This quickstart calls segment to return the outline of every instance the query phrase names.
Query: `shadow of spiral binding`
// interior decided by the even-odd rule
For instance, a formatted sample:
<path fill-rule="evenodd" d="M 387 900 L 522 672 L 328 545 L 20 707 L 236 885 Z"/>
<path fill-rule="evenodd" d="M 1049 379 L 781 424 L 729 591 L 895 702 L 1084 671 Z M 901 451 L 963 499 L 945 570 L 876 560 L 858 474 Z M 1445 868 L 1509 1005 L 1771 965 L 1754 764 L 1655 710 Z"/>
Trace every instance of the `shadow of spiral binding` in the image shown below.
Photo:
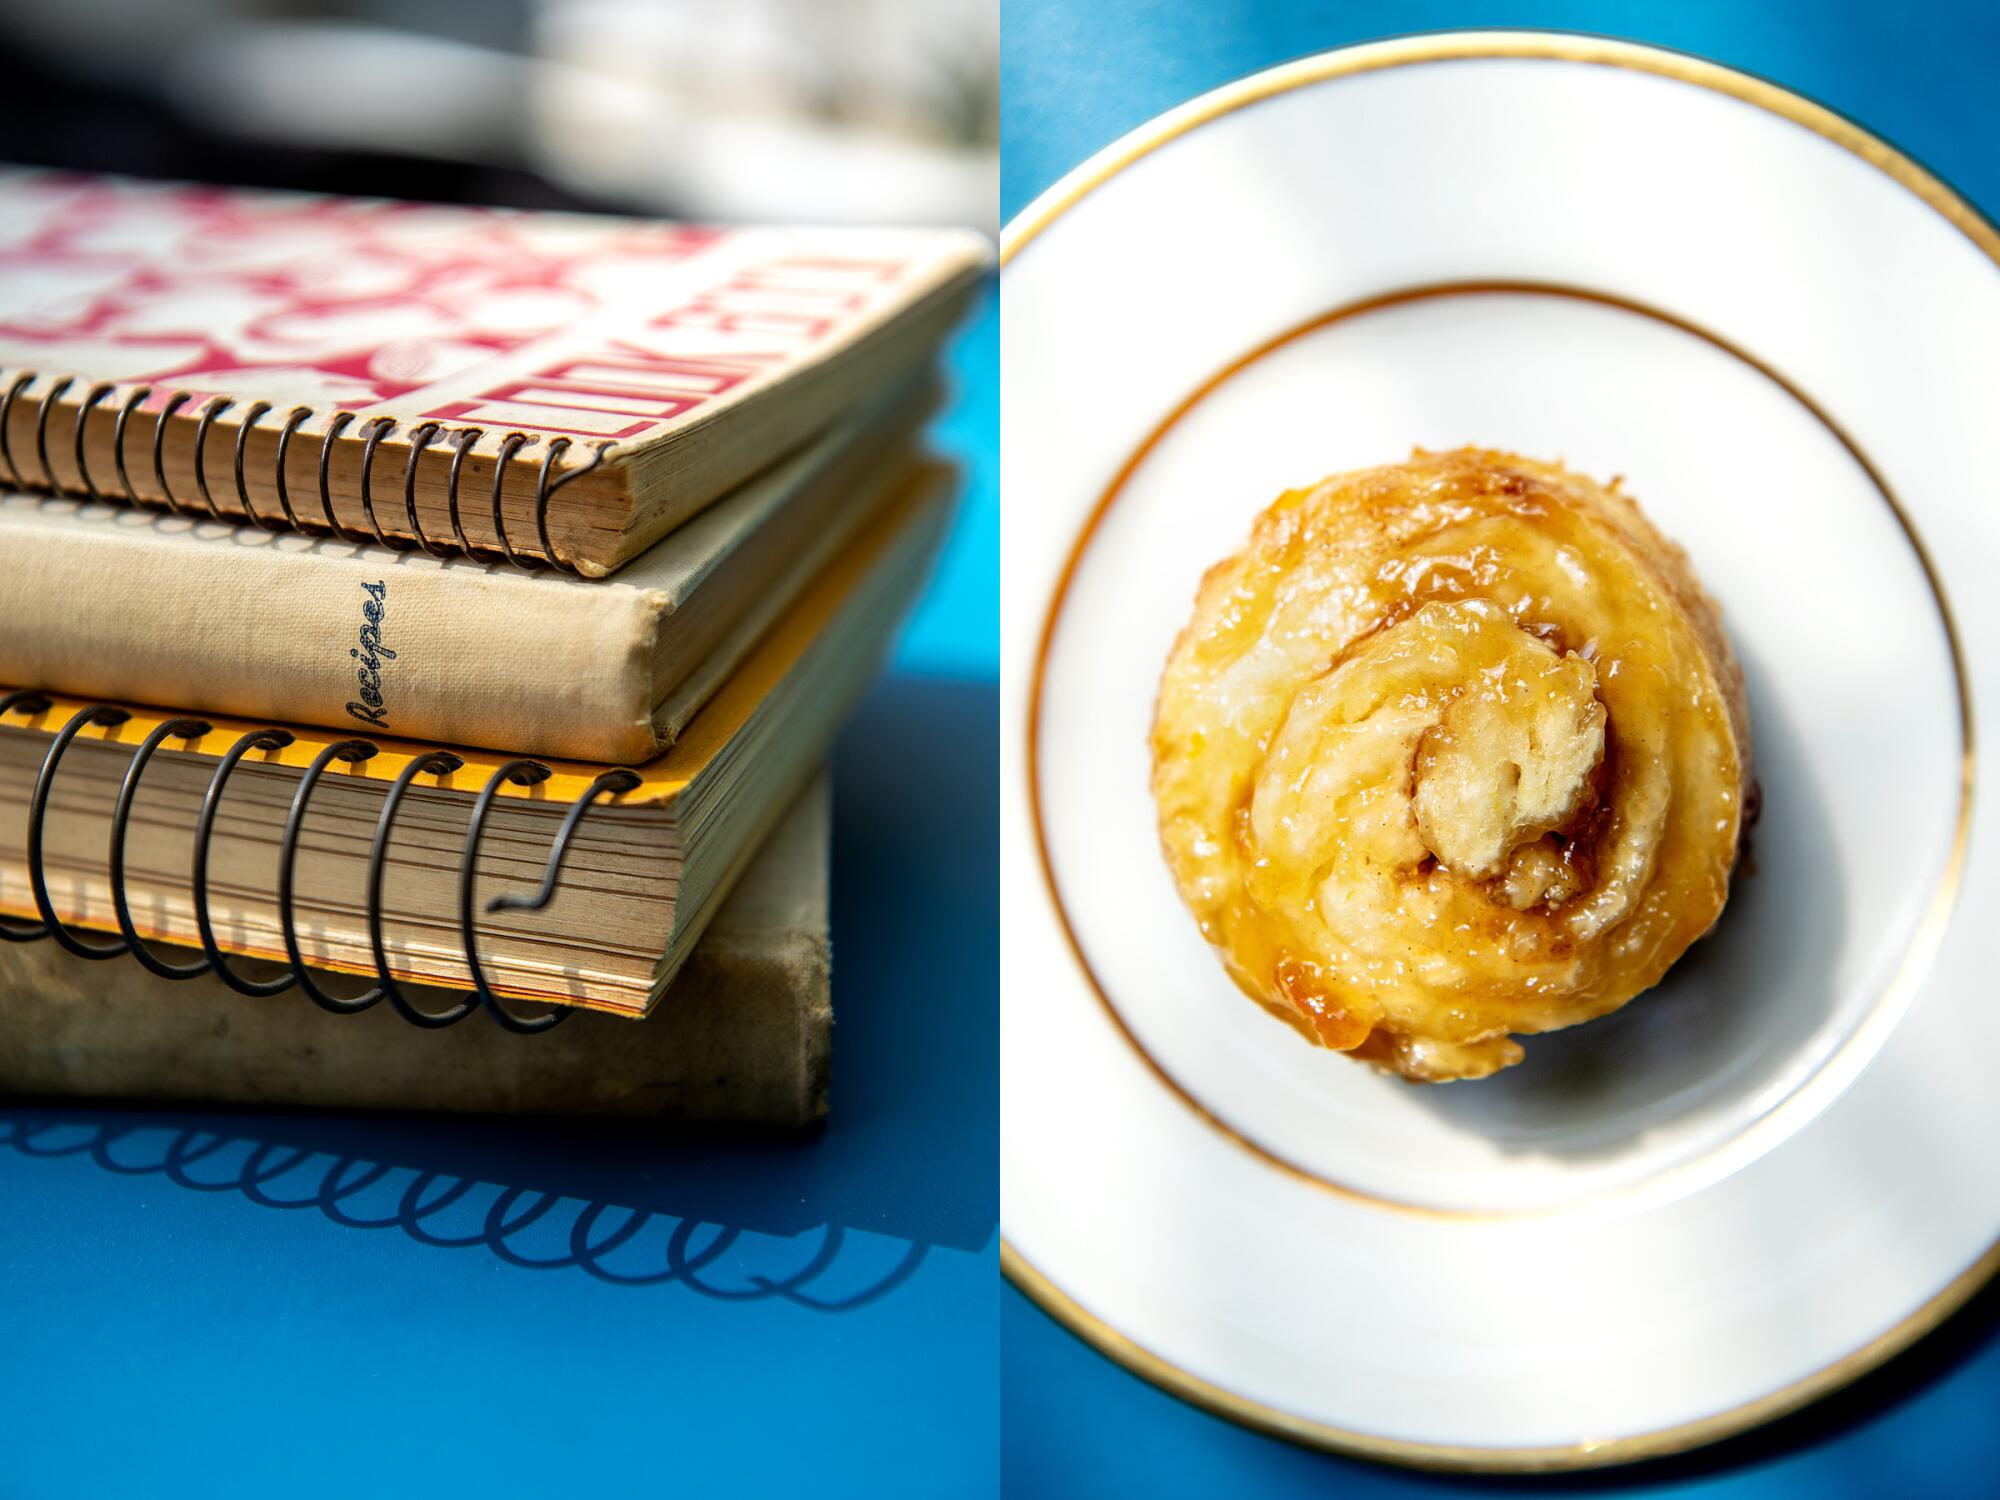
<path fill-rule="evenodd" d="M 298 849 L 311 796 L 334 762 L 358 764 L 377 755 L 379 747 L 367 739 L 345 739 L 326 746 L 306 769 L 293 796 L 279 846 L 277 905 L 290 970 L 271 980 L 251 980 L 232 969 L 216 936 L 209 895 L 209 852 L 222 795 L 241 760 L 253 750 L 276 750 L 294 742 L 292 732 L 271 725 L 240 735 L 218 762 L 203 796 L 191 857 L 190 888 L 202 959 L 180 965 L 158 958 L 139 937 L 131 913 L 126 873 L 127 832 L 141 776 L 156 753 L 170 739 L 193 741 L 213 731 L 206 720 L 182 716 L 160 724 L 136 747 L 120 786 L 110 829 L 107 870 L 118 937 L 98 942 L 81 938 L 66 926 L 55 909 L 48 883 L 44 836 L 55 779 L 64 756 L 84 728 L 94 725 L 112 729 L 131 719 L 128 709 L 99 702 L 77 709 L 54 734 L 36 775 L 27 828 L 25 864 L 39 921 L 23 925 L 0 919 L 0 940 L 22 942 L 49 939 L 82 959 L 103 960 L 128 955 L 158 976 L 184 981 L 209 972 L 241 994 L 265 998 L 295 987 L 318 1007 L 337 1014 L 356 1014 L 385 1000 L 406 1022 L 423 1029 L 442 1029 L 481 1009 L 502 1029 L 519 1034 L 543 1033 L 571 1017 L 574 1007 L 552 1006 L 535 1016 L 515 1013 L 492 989 L 476 948 L 475 881 L 478 854 L 491 808 L 503 785 L 536 786 L 553 775 L 550 767 L 532 759 L 513 759 L 494 770 L 475 799 L 462 852 L 458 881 L 458 921 L 472 992 L 441 1012 L 416 1009 L 393 978 L 383 930 L 383 890 L 387 852 L 395 815 L 418 777 L 445 778 L 465 765 L 449 751 L 432 751 L 414 758 L 385 793 L 368 861 L 366 916 L 378 982 L 362 994 L 344 998 L 323 989 L 306 965 L 297 930 L 295 874 Z M 600 774 L 569 808 L 551 846 L 540 884 L 532 894 L 502 894 L 486 902 L 485 912 L 542 910 L 554 899 L 566 857 L 584 815 L 601 797 L 621 795 L 641 785 L 639 775 L 623 767 Z M 39 716 L 55 708 L 51 697 L 34 689 L 0 694 L 0 722 L 10 715 Z M 4 432 L 4 398 L 0 398 L 0 432 Z"/>
<path fill-rule="evenodd" d="M 525 570 L 550 568 L 580 575 L 575 561 L 563 556 L 550 535 L 548 512 L 560 489 L 601 466 L 614 443 L 598 443 L 582 463 L 561 467 L 574 444 L 568 436 L 536 437 L 517 431 L 497 432 L 490 510 L 491 542 L 478 545 L 468 538 L 460 506 L 466 456 L 490 435 L 487 428 L 425 420 L 408 427 L 399 516 L 378 517 L 373 483 L 377 448 L 403 425 L 387 415 L 370 418 L 356 431 L 362 442 L 358 490 L 367 530 L 349 529 L 334 514 L 330 464 L 337 440 L 360 419 L 354 411 L 336 410 L 306 438 L 317 440 L 317 516 L 295 509 L 287 466 L 294 438 L 322 414 L 306 404 L 290 407 L 275 428 L 276 443 L 269 480 L 283 514 L 281 520 L 257 509 L 246 473 L 246 444 L 252 432 L 277 412 L 267 400 L 240 404 L 227 396 L 135 385 L 118 400 L 121 383 L 100 381 L 78 396 L 66 443 L 76 476 L 59 479 L 51 461 L 51 429 L 64 398 L 79 386 L 76 376 L 25 370 L 0 379 L 0 476 L 15 489 L 50 495 L 77 495 L 95 501 L 115 499 L 187 517 L 240 522 L 445 558 L 460 554 L 483 563 L 504 562 Z M 419 521 L 416 500 L 418 463 L 433 446 L 450 455 L 445 479 L 450 541 L 429 536 Z M 517 459 L 532 464 L 535 445 L 542 445 L 532 501 L 534 544 L 518 546 L 506 529 L 502 504 L 507 476 Z M 116 405 L 111 441 L 115 488 L 92 473 L 86 455 L 85 428 L 92 412 L 109 401 Z M 193 422 L 192 459 L 196 498 L 176 495 L 167 477 L 167 442 L 190 418 Z M 238 510 L 224 510 L 211 490 L 208 458 L 211 433 L 234 429 L 229 470 Z M 132 425 L 158 395 L 142 476 L 150 471 L 153 493 L 142 494 L 127 460 Z M 25 465 L 13 450 L 12 431 L 17 406 L 33 426 L 33 460 Z"/>
<path fill-rule="evenodd" d="M 583 1202 L 550 1192 L 496 1184 L 435 1170 L 409 1168 L 192 1128 L 174 1129 L 157 1152 L 136 1160 L 129 1149 L 163 1128 L 15 1114 L 0 1117 L 0 1146 L 32 1159 L 84 1157 L 111 1174 L 130 1177 L 160 1176 L 182 1189 L 206 1193 L 239 1193 L 259 1207 L 315 1211 L 344 1228 L 399 1231 L 419 1244 L 442 1249 L 484 1248 L 506 1264 L 536 1271 L 578 1270 L 600 1282 L 625 1287 L 678 1285 L 709 1299 L 744 1302 L 777 1299 L 817 1312 L 851 1312 L 889 1295 L 916 1274 L 930 1246 L 909 1240 L 892 1264 L 845 1288 L 829 1285 L 843 1266 L 852 1271 L 847 1232 L 839 1224 L 823 1223 L 790 1265 L 771 1274 L 755 1271 L 724 1279 L 730 1263 L 774 1237 L 716 1223 L 600 1201 Z M 408 1173 L 391 1210 L 363 1213 L 353 1203 L 365 1193 L 393 1188 L 392 1176 Z M 537 1237 L 562 1244 L 554 1252 L 522 1243 Z M 472 1227 L 445 1228 L 437 1222 L 457 1216 Z"/>

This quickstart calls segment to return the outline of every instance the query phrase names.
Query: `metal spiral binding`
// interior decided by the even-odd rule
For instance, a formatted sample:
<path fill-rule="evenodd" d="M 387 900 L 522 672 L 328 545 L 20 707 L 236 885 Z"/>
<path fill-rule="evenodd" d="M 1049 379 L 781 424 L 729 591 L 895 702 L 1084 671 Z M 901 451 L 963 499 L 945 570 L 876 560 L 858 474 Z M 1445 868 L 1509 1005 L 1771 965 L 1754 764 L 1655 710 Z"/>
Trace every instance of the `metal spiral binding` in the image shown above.
<path fill-rule="evenodd" d="M 288 529 L 444 558 L 460 553 L 479 562 L 505 562 L 526 570 L 553 568 L 580 575 L 577 565 L 558 551 L 549 533 L 548 510 L 557 491 L 603 464 L 612 442 L 596 444 L 587 462 L 557 471 L 563 457 L 574 445 L 569 437 L 536 438 L 515 430 L 500 435 L 489 513 L 498 550 L 477 546 L 467 538 L 461 515 L 460 486 L 466 454 L 489 434 L 486 428 L 421 421 L 410 429 L 398 530 L 377 515 L 372 485 L 375 451 L 401 424 L 388 415 L 370 418 L 362 432 L 360 499 L 369 529 L 353 531 L 335 519 L 329 468 L 336 439 L 359 419 L 351 410 L 335 410 L 322 434 L 317 473 L 320 514 L 309 518 L 294 508 L 286 463 L 293 436 L 319 413 L 307 405 L 292 406 L 279 428 L 272 480 L 284 517 L 282 522 L 260 513 L 252 501 L 245 471 L 245 445 L 252 430 L 276 409 L 267 401 L 250 402 L 237 422 L 230 471 L 240 513 L 223 511 L 210 489 L 207 440 L 219 419 L 239 406 L 234 399 L 182 390 L 167 392 L 154 420 L 148 458 L 157 496 L 141 495 L 128 467 L 127 434 L 134 416 L 156 392 L 151 384 L 134 387 L 119 406 L 111 438 L 117 489 L 108 489 L 88 470 L 84 435 L 90 413 L 117 393 L 117 382 L 91 385 L 76 413 L 69 439 L 77 480 L 58 480 L 50 461 L 50 420 L 62 397 L 78 384 L 75 376 L 55 374 L 45 392 L 31 394 L 41 371 L 21 371 L 0 394 L 0 467 L 12 488 L 44 494 L 81 494 L 92 500 L 121 499 L 138 505 L 200 519 L 242 520 L 266 530 Z M 501 510 L 506 476 L 515 458 L 538 442 L 544 444 L 533 501 L 535 548 L 518 546 L 507 531 Z M 417 516 L 416 481 L 419 459 L 434 444 L 452 449 L 447 479 L 447 504 L 453 539 L 448 544 L 426 535 Z M 198 503 L 175 495 L 166 477 L 166 444 L 173 419 L 198 402 L 193 457 Z M 34 460 L 25 469 L 12 450 L 12 420 L 17 403 L 33 408 Z"/>
<path fill-rule="evenodd" d="M 530 759 L 509 760 L 490 776 L 474 802 L 458 878 L 458 917 L 473 992 L 445 1010 L 427 1013 L 414 1005 L 394 980 L 383 934 L 383 892 L 387 849 L 395 814 L 419 776 L 447 776 L 463 767 L 463 759 L 448 751 L 434 750 L 413 759 L 389 788 L 377 820 L 367 868 L 367 922 L 378 982 L 362 994 L 345 998 L 325 990 L 308 970 L 296 926 L 295 866 L 307 808 L 314 790 L 334 762 L 359 763 L 379 753 L 379 746 L 366 739 L 346 739 L 325 747 L 307 768 L 293 797 L 279 846 L 278 910 L 290 971 L 270 980 L 251 980 L 232 969 L 216 938 L 208 886 L 209 848 L 225 786 L 241 760 L 254 749 L 280 749 L 294 741 L 292 732 L 271 725 L 241 735 L 222 756 L 206 788 L 195 832 L 189 883 L 202 958 L 184 965 L 164 961 L 141 940 L 132 917 L 125 868 L 127 831 L 140 778 L 157 751 L 171 738 L 192 741 L 213 731 L 210 722 L 186 716 L 161 723 L 137 746 L 120 786 L 110 830 L 108 868 L 118 938 L 94 942 L 79 937 L 62 922 L 49 895 L 43 836 L 53 787 L 62 757 L 82 730 L 92 724 L 113 727 L 130 719 L 129 710 L 101 702 L 78 709 L 56 733 L 38 770 L 30 806 L 26 853 L 30 887 L 40 921 L 22 926 L 0 919 L 0 940 L 23 942 L 49 938 L 80 958 L 99 960 L 128 955 L 156 975 L 181 981 L 209 973 L 246 996 L 272 996 L 295 986 L 316 1005 L 333 1013 L 354 1014 L 385 1000 L 406 1022 L 426 1030 L 449 1026 L 482 1008 L 503 1030 L 523 1034 L 543 1033 L 569 1018 L 574 1008 L 556 1005 L 539 1015 L 521 1016 L 510 1009 L 491 988 L 476 948 L 474 887 L 478 852 L 491 806 L 504 784 L 535 785 L 553 775 L 549 766 Z M 500 895 L 486 902 L 485 912 L 542 910 L 553 899 L 568 850 L 586 810 L 602 797 L 623 794 L 641 784 L 637 773 L 621 768 L 600 774 L 569 809 L 553 842 L 539 887 L 533 893 Z M 50 712 L 52 699 L 34 689 L 0 695 L 0 716 Z"/>

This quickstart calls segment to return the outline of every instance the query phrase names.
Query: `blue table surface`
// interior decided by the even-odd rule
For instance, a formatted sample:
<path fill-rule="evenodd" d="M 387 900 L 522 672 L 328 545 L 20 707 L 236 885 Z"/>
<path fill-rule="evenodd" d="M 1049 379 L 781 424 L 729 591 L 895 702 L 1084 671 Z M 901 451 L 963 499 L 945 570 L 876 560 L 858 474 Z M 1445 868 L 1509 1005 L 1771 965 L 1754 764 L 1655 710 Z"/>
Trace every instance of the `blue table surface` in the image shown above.
<path fill-rule="evenodd" d="M 2000 63 L 2000 8 L 1967 3 L 1859 4 L 1828 0 L 1570 0 L 1566 3 L 1474 3 L 1464 0 L 1307 4 L 1265 0 L 1169 0 L 1085 4 L 1075 0 L 1003 0 L 1003 216 L 1011 218 L 1065 172 L 1130 129 L 1208 88 L 1291 57 L 1375 37 L 1422 30 L 1501 26 L 1571 29 L 1617 35 L 1694 52 L 1763 75 L 1847 113 L 1918 158 L 1991 214 L 2000 212 L 2000 113 L 1992 108 L 1992 83 Z M 1303 1450 L 1247 1432 L 1182 1404 L 1097 1357 L 1010 1287 L 1002 1301 L 1003 1465 L 1009 1493 L 1044 1495 L 1411 1495 L 1483 1489 L 1530 1494 L 1622 1489 L 1737 1497 L 2000 1494 L 2000 1298 L 1991 1288 L 1939 1334 L 1850 1390 L 1774 1427 L 1681 1461 L 1598 1476 L 1522 1481 L 1466 1481 L 1399 1471 Z"/>
<path fill-rule="evenodd" d="M 833 921 L 836 1031 L 831 1125 L 805 1138 L 674 1135 L 623 1125 L 0 1105 L 0 1497 L 667 1494 L 990 1495 L 998 1489 L 996 616 L 995 311 L 991 293 L 951 355 L 959 392 L 937 438 L 968 469 L 967 497 L 946 556 L 888 674 L 859 710 L 835 752 Z"/>

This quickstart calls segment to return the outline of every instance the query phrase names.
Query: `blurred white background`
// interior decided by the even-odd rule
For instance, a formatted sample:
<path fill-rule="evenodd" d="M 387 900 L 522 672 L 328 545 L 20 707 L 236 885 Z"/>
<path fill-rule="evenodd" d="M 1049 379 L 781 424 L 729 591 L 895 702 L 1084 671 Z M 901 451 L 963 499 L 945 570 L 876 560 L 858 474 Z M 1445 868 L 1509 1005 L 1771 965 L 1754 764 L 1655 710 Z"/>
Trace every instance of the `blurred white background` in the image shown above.
<path fill-rule="evenodd" d="M 153 172 L 365 191 L 341 166 L 374 167 L 381 192 L 409 196 L 560 200 L 681 217 L 739 220 L 949 222 L 997 229 L 998 14 L 989 0 L 336 0 L 12 0 L 0 9 L 0 64 L 26 87 L 28 126 L 10 155 L 77 166 L 124 165 L 152 121 Z M 496 189 L 495 178 L 541 179 L 553 193 Z"/>

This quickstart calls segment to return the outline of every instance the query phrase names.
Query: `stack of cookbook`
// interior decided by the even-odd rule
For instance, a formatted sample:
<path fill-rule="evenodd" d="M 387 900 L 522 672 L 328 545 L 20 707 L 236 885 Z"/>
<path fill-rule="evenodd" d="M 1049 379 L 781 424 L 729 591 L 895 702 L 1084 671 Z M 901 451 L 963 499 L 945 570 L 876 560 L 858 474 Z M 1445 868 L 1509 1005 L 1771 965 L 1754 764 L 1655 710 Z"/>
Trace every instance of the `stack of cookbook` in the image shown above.
<path fill-rule="evenodd" d="M 737 230 L 18 173 L 0 177 L 0 936 L 0 1090 L 284 1103 L 566 1110 L 800 1121 L 825 1107 L 827 797 L 815 774 L 925 577 L 948 520 L 954 477 L 920 443 L 939 394 L 934 357 L 985 269 L 986 242 L 954 230 Z"/>

